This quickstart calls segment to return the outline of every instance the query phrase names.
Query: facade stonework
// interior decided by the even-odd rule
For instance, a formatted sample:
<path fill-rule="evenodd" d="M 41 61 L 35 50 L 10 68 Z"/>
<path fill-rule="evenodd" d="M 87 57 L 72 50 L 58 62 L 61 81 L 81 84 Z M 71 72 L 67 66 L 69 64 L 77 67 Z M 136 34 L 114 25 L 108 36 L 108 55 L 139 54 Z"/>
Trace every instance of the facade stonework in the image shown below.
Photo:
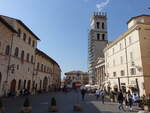
<path fill-rule="evenodd" d="M 97 63 L 98 58 L 101 57 L 99 58 L 104 58 L 104 55 L 103 50 L 106 46 L 108 41 L 107 40 L 107 17 L 105 13 L 97 12 L 95 12 L 91 19 L 90 29 L 89 33 L 88 44 L 88 70 L 90 77 L 90 84 L 96 84 L 97 80 L 96 79 L 96 75 L 97 77 L 95 70 L 95 66 Z"/>
<path fill-rule="evenodd" d="M 18 94 L 22 89 L 28 89 L 31 93 L 36 84 L 34 80 L 35 72 L 36 54 L 37 42 L 39 39 L 23 22 L 17 19 L 12 18 L 4 16 L 0 16 L 0 63 L 0 95 L 6 95 L 12 93 Z M 43 74 L 42 72 L 41 77 Z"/>
<path fill-rule="evenodd" d="M 73 71 L 65 73 L 66 77 L 65 78 L 65 84 L 67 84 L 73 87 L 73 83 L 75 82 L 79 82 L 82 84 L 80 85 L 85 85 L 89 83 L 89 76 L 87 72 L 77 71 Z"/>
<path fill-rule="evenodd" d="M 141 96 L 150 94 L 149 82 L 150 80 L 150 73 L 149 69 L 150 65 L 149 61 L 150 57 L 149 51 L 150 45 L 149 46 L 150 34 L 150 24 L 149 26 L 150 20 L 150 16 L 148 15 L 142 15 L 135 17 L 131 18 L 128 22 L 128 30 L 115 40 L 112 42 L 108 44 L 104 51 L 105 55 L 105 70 L 107 81 L 105 81 L 106 89 L 113 90 L 117 91 L 121 89 L 124 91 L 132 90 L 130 91 L 137 93 Z"/>

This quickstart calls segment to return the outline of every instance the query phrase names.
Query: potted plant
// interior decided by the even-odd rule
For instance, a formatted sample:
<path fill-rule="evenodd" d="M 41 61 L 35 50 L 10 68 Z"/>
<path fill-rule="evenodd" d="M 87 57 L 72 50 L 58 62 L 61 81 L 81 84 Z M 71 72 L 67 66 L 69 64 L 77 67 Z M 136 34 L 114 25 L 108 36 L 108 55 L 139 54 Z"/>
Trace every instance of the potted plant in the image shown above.
<path fill-rule="evenodd" d="M 30 102 L 28 98 L 26 98 L 24 102 L 23 106 L 21 110 L 21 113 L 31 113 L 32 111 L 32 105 L 31 107 Z"/>
<path fill-rule="evenodd" d="M 144 103 L 144 110 L 146 111 L 150 111 L 150 100 L 144 100 L 143 105 Z"/>
<path fill-rule="evenodd" d="M 58 107 L 57 106 L 55 97 L 52 97 L 51 100 L 51 104 L 49 108 L 49 111 L 52 112 L 57 112 L 58 111 Z"/>
<path fill-rule="evenodd" d="M 0 113 L 5 113 L 4 107 L 1 99 L 0 100 Z"/>
<path fill-rule="evenodd" d="M 77 104 L 73 106 L 73 110 L 77 112 L 82 111 L 82 108 L 80 104 Z"/>

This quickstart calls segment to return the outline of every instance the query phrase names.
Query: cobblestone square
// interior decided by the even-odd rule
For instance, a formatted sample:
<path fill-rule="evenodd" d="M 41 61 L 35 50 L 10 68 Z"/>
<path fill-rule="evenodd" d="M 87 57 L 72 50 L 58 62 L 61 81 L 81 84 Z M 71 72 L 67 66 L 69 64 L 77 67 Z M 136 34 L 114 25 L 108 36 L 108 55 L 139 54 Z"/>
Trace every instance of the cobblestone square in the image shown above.
<path fill-rule="evenodd" d="M 99 100 L 97 102 L 95 95 L 91 94 L 89 95 L 88 93 L 86 96 L 85 101 L 82 101 L 81 99 L 81 95 L 76 93 L 76 92 L 73 91 L 71 92 L 66 93 L 62 92 L 58 92 L 54 93 L 54 92 L 51 93 L 39 94 L 35 96 L 30 96 L 30 101 L 33 109 L 32 113 L 48 113 L 48 108 L 50 103 L 51 97 L 55 96 L 57 101 L 57 104 L 59 108 L 59 112 L 57 113 L 75 113 L 73 110 L 73 106 L 77 103 L 81 104 L 83 110 L 82 113 L 123 113 L 123 111 L 119 111 L 117 106 L 119 105 L 116 103 L 112 103 L 108 101 L 108 99 L 107 98 L 105 104 L 101 104 L 103 103 Z M 13 98 L 3 99 L 4 103 L 5 103 L 6 113 L 19 113 L 20 110 L 23 104 L 25 97 L 15 97 L 17 98 Z M 128 112 L 128 111 L 125 113 L 137 113 L 137 107 L 135 107 L 133 108 L 134 112 Z M 77 97 L 78 95 L 79 97 L 79 98 Z"/>

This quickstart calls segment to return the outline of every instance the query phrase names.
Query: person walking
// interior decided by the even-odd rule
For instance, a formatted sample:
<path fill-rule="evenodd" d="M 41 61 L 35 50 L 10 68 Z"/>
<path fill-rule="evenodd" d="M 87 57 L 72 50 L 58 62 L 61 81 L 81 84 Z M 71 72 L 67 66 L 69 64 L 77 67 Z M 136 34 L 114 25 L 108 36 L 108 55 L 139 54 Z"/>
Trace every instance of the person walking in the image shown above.
<path fill-rule="evenodd" d="M 126 91 L 125 98 L 125 104 L 127 109 L 129 105 L 128 99 L 129 101 L 128 97 L 128 93 Z"/>
<path fill-rule="evenodd" d="M 101 92 L 101 97 L 103 105 L 104 104 L 105 98 L 105 91 L 103 89 Z"/>
<path fill-rule="evenodd" d="M 133 97 L 130 92 L 129 94 L 128 92 L 128 99 L 130 110 L 131 111 L 133 111 L 132 107 L 133 105 Z"/>
<path fill-rule="evenodd" d="M 118 94 L 118 98 L 117 98 L 119 105 L 118 107 L 119 109 L 120 110 L 126 111 L 125 110 L 123 106 L 123 103 L 124 99 L 122 91 L 120 89 L 120 92 Z"/>
<path fill-rule="evenodd" d="M 85 88 L 83 88 L 81 89 L 82 101 L 84 101 L 85 96 L 86 92 Z"/>
<path fill-rule="evenodd" d="M 99 99 L 100 91 L 98 88 L 95 93 L 96 93 L 96 99 L 98 100 Z"/>

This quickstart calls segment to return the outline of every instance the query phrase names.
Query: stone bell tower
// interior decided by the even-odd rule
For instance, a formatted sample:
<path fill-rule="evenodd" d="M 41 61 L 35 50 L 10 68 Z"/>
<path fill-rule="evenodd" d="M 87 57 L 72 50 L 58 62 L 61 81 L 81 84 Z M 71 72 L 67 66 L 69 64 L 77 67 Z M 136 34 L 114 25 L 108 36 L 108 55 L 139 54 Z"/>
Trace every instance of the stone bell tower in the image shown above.
<path fill-rule="evenodd" d="M 91 77 L 92 79 L 92 83 L 94 82 L 95 76 L 95 64 L 99 56 L 99 58 L 104 58 L 104 54 L 103 50 L 106 46 L 108 42 L 107 35 L 107 17 L 106 13 L 98 12 L 94 12 L 93 16 L 91 17 L 91 21 L 89 33 L 88 38 L 88 71 L 90 75 L 90 79 Z M 90 80 L 91 83 L 91 79 Z"/>

